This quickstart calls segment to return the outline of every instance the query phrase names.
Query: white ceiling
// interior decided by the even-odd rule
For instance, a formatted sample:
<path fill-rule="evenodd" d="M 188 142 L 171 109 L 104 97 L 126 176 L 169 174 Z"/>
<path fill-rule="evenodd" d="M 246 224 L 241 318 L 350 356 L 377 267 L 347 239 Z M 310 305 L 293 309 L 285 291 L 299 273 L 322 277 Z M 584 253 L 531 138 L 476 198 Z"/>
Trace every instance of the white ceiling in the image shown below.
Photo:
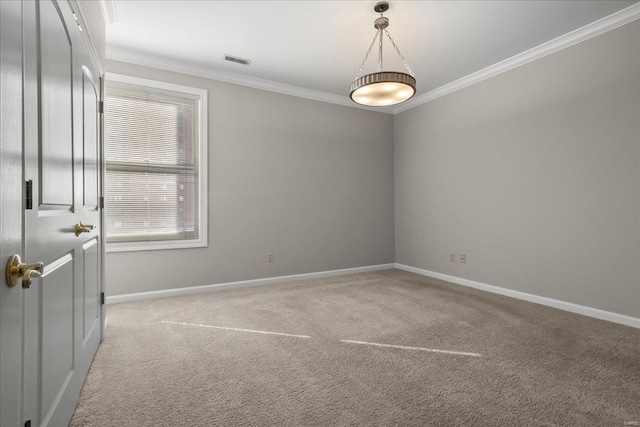
<path fill-rule="evenodd" d="M 225 1 L 115 0 L 117 23 L 107 26 L 107 58 L 130 60 L 147 65 L 165 64 L 168 69 L 195 69 L 240 75 L 346 97 L 351 83 L 375 33 L 372 22 L 379 16 L 373 11 L 374 1 Z M 418 83 L 417 94 L 423 94 L 591 23 L 634 4 L 639 1 L 571 1 L 390 1 L 390 10 L 385 14 L 390 20 L 389 31 L 414 72 Z M 403 70 L 403 65 L 385 38 L 385 69 Z M 249 67 L 222 61 L 225 53 L 253 60 Z M 377 61 L 374 50 L 363 72 L 374 72 Z"/>

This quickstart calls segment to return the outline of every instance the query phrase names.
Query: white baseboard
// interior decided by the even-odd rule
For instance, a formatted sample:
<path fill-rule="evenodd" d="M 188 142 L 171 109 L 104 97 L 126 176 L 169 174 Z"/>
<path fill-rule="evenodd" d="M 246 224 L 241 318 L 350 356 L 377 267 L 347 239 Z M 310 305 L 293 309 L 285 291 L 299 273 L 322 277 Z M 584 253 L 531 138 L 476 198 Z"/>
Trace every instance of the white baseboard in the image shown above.
<path fill-rule="evenodd" d="M 530 302 L 539 304 L 591 317 L 633 327 L 640 328 L 640 318 L 633 317 L 567 302 L 508 289 L 486 284 L 466 279 L 421 269 L 401 264 L 396 263 L 395 267 L 399 269 L 461 285 Z"/>
<path fill-rule="evenodd" d="M 506 296 L 555 308 L 574 313 L 633 327 L 640 329 L 640 318 L 633 317 L 563 301 L 499 287 L 467 279 L 457 277 L 396 263 L 376 265 L 318 272 L 233 282 L 192 287 L 118 295 L 106 297 L 106 304 L 110 304 L 199 293 L 208 292 L 216 290 L 257 286 L 289 281 L 329 277 L 356 273 L 377 271 L 394 268 L 445 281 L 468 287 Z"/>
<path fill-rule="evenodd" d="M 111 296 L 106 297 L 106 304 L 127 302 L 150 299 L 192 294 L 224 289 L 237 288 L 255 286 L 298 280 L 328 277 L 356 273 L 376 271 L 397 268 L 395 263 L 384 264 L 319 272 L 283 276 L 216 284 L 156 291 L 145 292 Z"/>

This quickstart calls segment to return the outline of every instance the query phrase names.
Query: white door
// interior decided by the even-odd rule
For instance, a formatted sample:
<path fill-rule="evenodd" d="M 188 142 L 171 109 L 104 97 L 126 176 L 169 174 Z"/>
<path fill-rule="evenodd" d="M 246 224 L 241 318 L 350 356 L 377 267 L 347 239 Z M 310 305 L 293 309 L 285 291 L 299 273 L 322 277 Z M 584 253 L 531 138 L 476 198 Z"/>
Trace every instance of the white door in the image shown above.
<path fill-rule="evenodd" d="M 66 0 L 23 1 L 24 43 L 24 175 L 32 190 L 31 201 L 26 201 L 24 213 L 24 259 L 29 262 L 43 262 L 45 266 L 42 277 L 33 281 L 31 287 L 23 290 L 23 420 L 33 426 L 66 426 L 73 414 L 83 382 L 101 338 L 102 331 L 101 280 L 101 232 L 96 226 L 100 224 L 99 193 L 99 76 L 92 65 L 81 32 L 70 5 Z"/>

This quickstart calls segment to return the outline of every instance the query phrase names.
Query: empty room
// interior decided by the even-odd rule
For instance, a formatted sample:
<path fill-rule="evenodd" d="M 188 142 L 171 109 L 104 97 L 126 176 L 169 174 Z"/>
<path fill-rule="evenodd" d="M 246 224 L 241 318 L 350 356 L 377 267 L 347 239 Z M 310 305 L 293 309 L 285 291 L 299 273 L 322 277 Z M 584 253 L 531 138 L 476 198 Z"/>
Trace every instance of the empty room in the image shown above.
<path fill-rule="evenodd" d="M 113 426 L 570 426 L 640 426 L 640 3 L 636 1 L 349 1 L 0 0 L 0 276 L 0 427 Z"/>

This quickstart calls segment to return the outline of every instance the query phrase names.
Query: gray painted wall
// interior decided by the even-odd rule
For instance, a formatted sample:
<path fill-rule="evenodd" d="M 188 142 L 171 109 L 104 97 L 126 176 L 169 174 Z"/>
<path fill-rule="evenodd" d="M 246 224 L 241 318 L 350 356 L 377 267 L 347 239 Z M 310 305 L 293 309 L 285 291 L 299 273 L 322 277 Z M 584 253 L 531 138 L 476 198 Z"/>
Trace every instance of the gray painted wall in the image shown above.
<path fill-rule="evenodd" d="M 640 318 L 640 20 L 600 36 L 395 116 L 395 185 L 396 261 L 402 264 Z M 467 254 L 467 264 L 449 263 L 448 256 L 451 252 Z"/>
<path fill-rule="evenodd" d="M 106 60 L 106 71 L 209 89 L 209 248 L 117 253 L 107 253 L 106 292 L 108 296 L 140 292 L 381 264 L 394 262 L 393 137 L 393 116 L 385 114 L 303 99 L 205 79 Z M 274 253 L 274 263 L 267 263 L 268 252 Z"/>

